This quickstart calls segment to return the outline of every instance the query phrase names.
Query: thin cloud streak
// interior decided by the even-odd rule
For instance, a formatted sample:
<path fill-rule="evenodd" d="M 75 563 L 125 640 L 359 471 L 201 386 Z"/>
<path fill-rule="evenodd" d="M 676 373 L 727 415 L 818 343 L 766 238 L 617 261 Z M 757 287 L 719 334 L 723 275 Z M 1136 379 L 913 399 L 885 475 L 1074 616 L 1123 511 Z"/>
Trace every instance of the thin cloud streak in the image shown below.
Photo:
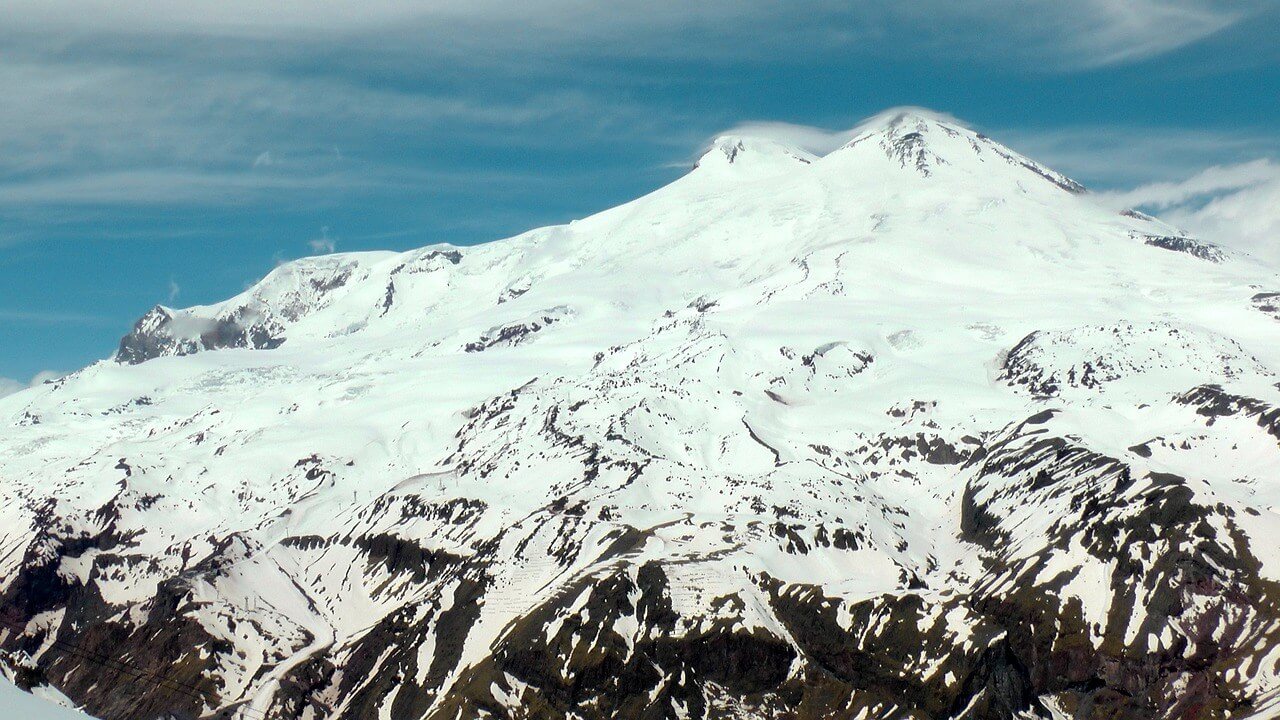
<path fill-rule="evenodd" d="M 1084 4 L 1092 10 L 1092 27 L 1077 36 L 1082 39 L 1079 66 L 1084 67 L 1100 67 L 1128 62 L 1158 55 L 1202 39 L 1236 24 L 1252 14 L 1247 4 L 1231 5 L 1216 3 L 1158 0 L 1092 0 Z"/>
<path fill-rule="evenodd" d="M 1024 154 L 1071 176 L 1086 179 L 1104 189 L 1130 188 L 1160 181 L 1179 182 L 1207 167 L 1217 164 L 1242 162 L 1280 153 L 1280 139 L 1273 133 L 1241 128 L 1230 133 L 1197 129 L 1169 127 L 1109 126 L 1094 125 L 1030 130 L 1015 128 L 992 128 L 988 134 Z"/>
<path fill-rule="evenodd" d="M 231 205 L 267 201 L 294 192 L 356 193 L 394 187 L 427 191 L 447 180 L 501 183 L 478 169 L 397 168 L 393 156 L 417 157 L 420 165 L 452 145 L 530 148 L 580 143 L 583 137 L 611 135 L 659 146 L 688 120 L 675 111 L 627 101 L 609 86 L 521 95 L 519 77 L 535 68 L 563 80 L 588 58 L 696 53 L 746 58 L 818 53 L 1002 58 L 1040 69 L 1093 67 L 1149 57 L 1196 41 L 1261 11 L 1254 0 L 1227 6 L 1213 0 L 1090 0 L 1070 8 L 1042 0 L 1017 13 L 1011 0 L 961 4 L 932 0 L 908 7 L 878 0 L 857 5 L 821 0 L 786 9 L 764 0 L 642 3 L 629 1 L 603 8 L 573 0 L 540 0 L 516 6 L 494 0 L 442 0 L 428 4 L 380 0 L 364 3 L 288 0 L 269 9 L 249 0 L 198 0 L 160 5 L 143 1 L 16 0 L 7 7 L 7 25 L 0 35 L 11 49 L 0 69 L 0 141 L 0 206 L 16 213 L 59 205 Z M 416 92 L 361 76 L 298 71 L 336 53 L 393 74 L 409 66 L 428 77 L 433 67 L 478 81 Z M 815 130 L 803 143 L 827 144 L 840 134 Z M 507 85 L 492 98 L 478 92 L 498 76 Z"/>
<path fill-rule="evenodd" d="M 0 139 L 7 152 L 0 158 L 0 206 L 20 207 L 33 204 L 238 204 L 289 192 L 324 190 L 349 193 L 391 188 L 430 188 L 457 181 L 504 185 L 529 181 L 530 175 L 453 167 L 398 166 L 385 142 L 418 144 L 406 156 L 431 156 L 436 147 L 488 145 L 523 148 L 572 143 L 615 127 L 643 127 L 647 121 L 640 107 L 615 102 L 607 106 L 579 92 L 543 92 L 499 103 L 461 96 L 369 88 L 335 78 L 304 78 L 189 68 L 10 63 L 0 66 Z"/>
<path fill-rule="evenodd" d="M 0 309 L 0 323 L 43 325 L 62 325 L 69 324 L 93 326 L 115 326 L 117 322 L 109 318 L 77 313 L 71 313 L 47 311 L 36 311 L 5 309 Z"/>
<path fill-rule="evenodd" d="M 1218 165 L 1203 170 L 1191 177 L 1177 182 L 1160 182 L 1146 184 L 1125 192 L 1113 193 L 1109 196 L 1117 203 L 1132 206 L 1142 206 L 1161 209 L 1182 205 L 1190 201 L 1267 184 L 1280 179 L 1280 167 L 1268 159 L 1263 158 L 1249 162 L 1224 166 Z"/>
<path fill-rule="evenodd" d="M 266 6 L 250 0 L 199 0 L 160 4 L 138 0 L 87 3 L 70 0 L 15 0 L 6 7 L 9 25 L 20 31 L 175 37 L 238 38 L 264 41 L 337 43 L 394 42 L 397 37 L 450 42 L 420 42 L 418 47 L 464 47 L 470 52 L 496 47 L 505 52 L 587 52 L 620 55 L 695 52 L 687 40 L 697 37 L 696 52 L 749 54 L 753 48 L 785 46 L 799 40 L 848 47 L 867 44 L 886 36 L 894 37 L 881 51 L 901 45 L 906 52 L 945 48 L 953 54 L 976 56 L 991 53 L 1048 59 L 1067 67 L 1097 67 L 1151 57 L 1193 43 L 1261 12 L 1265 4 L 1255 0 L 1229 3 L 1212 0 L 1083 0 L 1077 3 L 992 1 L 955 3 L 931 0 L 907 5 L 881 0 L 857 3 L 817 0 L 784 7 L 764 0 L 708 0 L 696 4 L 671 0 L 625 0 L 601 6 L 574 0 L 534 0 L 519 4 L 490 0 L 437 0 L 415 3 L 381 0 L 360 2 L 287 0 Z M 965 33 L 948 32 L 960 26 Z"/>

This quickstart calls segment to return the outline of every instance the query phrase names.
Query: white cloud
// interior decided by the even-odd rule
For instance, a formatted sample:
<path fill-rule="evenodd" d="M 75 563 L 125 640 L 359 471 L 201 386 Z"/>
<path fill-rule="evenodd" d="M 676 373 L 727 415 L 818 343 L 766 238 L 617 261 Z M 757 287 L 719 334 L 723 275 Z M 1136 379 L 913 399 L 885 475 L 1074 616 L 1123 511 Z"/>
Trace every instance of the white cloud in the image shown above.
<path fill-rule="evenodd" d="M 336 238 L 329 237 L 329 230 L 328 226 L 321 227 L 321 237 L 308 241 L 309 248 L 313 254 L 330 254 L 336 251 Z"/>
<path fill-rule="evenodd" d="M 10 378 L 0 377 L 0 398 L 17 392 L 27 387 L 27 384 L 21 382 Z"/>
<path fill-rule="evenodd" d="M 284 0 L 266 6 L 254 0 L 198 0 L 160 4 L 147 0 L 14 0 L 6 4 L 0 43 L 7 49 L 0 70 L 0 203 L 8 212 L 41 213 L 51 204 L 89 206 L 132 204 L 240 204 L 304 192 L 356 193 L 374 187 L 430 191 L 433 180 L 417 169 L 396 164 L 396 145 L 417 144 L 399 157 L 424 163 L 424 144 L 502 144 L 527 147 L 578 143 L 593 132 L 662 144 L 679 133 L 687 119 L 671 108 L 653 108 L 618 88 L 632 80 L 653 81 L 644 71 L 611 70 L 608 80 L 587 79 L 574 90 L 530 91 L 579 77 L 591 59 L 630 57 L 732 58 L 821 64 L 824 57 L 976 59 L 1037 72 L 1104 65 L 1158 55 L 1258 15 L 1259 0 L 1088 0 L 1066 4 L 1044 0 L 990 0 L 986 2 L 805 0 L 792 5 L 763 0 L 624 0 L 606 4 L 569 0 L 434 0 L 430 2 L 317 0 Z M 407 72 L 452 79 L 430 91 L 403 89 L 420 84 L 369 81 L 397 76 Z M 799 144 L 831 142 L 813 134 Z"/>
<path fill-rule="evenodd" d="M 50 370 L 45 370 L 35 374 L 30 381 L 25 383 L 15 379 L 4 377 L 0 377 L 0 397 L 10 395 L 30 387 L 36 387 L 50 381 L 56 380 L 66 375 L 66 373 Z"/>
<path fill-rule="evenodd" d="M 1147 208 L 1174 225 L 1184 228 L 1201 238 L 1246 251 L 1280 268 L 1280 165 L 1267 158 L 1233 165 L 1210 167 L 1180 182 L 1152 183 L 1123 192 L 1110 194 L 1107 198 L 1115 204 Z"/>
<path fill-rule="evenodd" d="M 1161 210 L 1208 198 L 1223 193 L 1250 189 L 1276 181 L 1280 176 L 1280 167 L 1265 158 L 1231 165 L 1209 167 L 1188 178 L 1174 182 L 1159 182 L 1146 184 L 1124 192 L 1113 193 L 1109 196 L 1118 204 L 1129 206 L 1143 206 Z"/>
<path fill-rule="evenodd" d="M 81 313 L 35 310 L 37 311 L 5 309 L 0 307 L 0 321 L 41 325 L 112 325 L 116 321 L 109 318 Z"/>
<path fill-rule="evenodd" d="M 30 382 L 31 387 L 39 386 L 47 382 L 51 382 L 64 377 L 67 373 L 53 370 L 44 370 L 35 374 Z"/>
<path fill-rule="evenodd" d="M 819 155 L 828 154 L 853 139 L 865 126 L 878 125 L 888 118 L 903 112 L 911 112 L 937 118 L 958 125 L 967 125 L 950 114 L 914 106 L 901 106 L 886 109 L 857 123 L 851 128 L 844 130 L 832 130 L 800 124 L 766 121 L 752 121 L 740 123 L 716 135 L 735 135 L 768 139 Z"/>
<path fill-rule="evenodd" d="M 390 188 L 409 190 L 459 180 L 458 173 L 400 164 L 387 147 L 400 143 L 508 143 L 532 147 L 540 143 L 570 142 L 616 123 L 647 122 L 638 107 L 616 102 L 604 107 L 579 92 L 549 90 L 496 101 L 442 92 L 407 91 L 370 87 L 337 77 L 308 78 L 222 67 L 215 63 L 187 65 L 183 59 L 132 64 L 125 58 L 112 57 L 106 63 L 43 58 L 7 60 L 0 65 L 0 147 L 0 204 L 13 212 L 40 212 L 40 205 L 238 204 L 292 193 L 321 191 L 351 193 Z M 504 181 L 478 169 L 467 172 L 490 183 Z"/>
<path fill-rule="evenodd" d="M 1204 168 L 1217 164 L 1243 162 L 1265 155 L 1280 153 L 1280 139 L 1272 132 L 1257 131 L 1244 126 L 1229 132 L 1167 127 L 1113 126 L 1094 125 L 1036 129 L 992 128 L 988 134 L 1024 154 L 1071 176 L 1088 179 L 1091 184 L 1109 190 L 1163 182 L 1179 183 Z"/>
<path fill-rule="evenodd" d="M 616 55 L 666 53 L 750 53 L 764 46 L 812 49 L 824 44 L 845 48 L 870 46 L 881 52 L 930 50 L 953 55 L 1037 56 L 1075 67 L 1093 67 L 1149 57 L 1189 44 L 1257 14 L 1266 4 L 1257 0 L 1083 0 L 1069 4 L 1047 0 L 995 0 L 959 2 L 938 0 L 916 2 L 816 0 L 786 4 L 760 0 L 624 0 L 593 4 L 578 0 L 531 0 L 519 4 L 498 0 L 433 0 L 424 3 L 395 0 L 286 0 L 265 5 L 254 0 L 190 0 L 178 3 L 155 3 L 148 0 L 11 0 L 6 6 L 6 23 L 26 32 L 112 33 L 139 36 L 203 37 L 327 43 L 360 41 L 460 49 L 469 56 L 477 49 L 553 52 L 569 49 Z"/>
<path fill-rule="evenodd" d="M 181 289 L 177 282 L 171 278 L 168 283 L 168 302 L 172 303 L 180 296 Z"/>
<path fill-rule="evenodd" d="M 1200 208 L 1175 208 L 1162 214 L 1171 221 L 1188 228 L 1200 236 L 1249 252 L 1280 269 L 1280 178 L 1267 183 L 1233 192 L 1213 199 Z"/>
<path fill-rule="evenodd" d="M 1241 21 L 1251 14 L 1248 4 L 1232 4 L 1186 0 L 1089 0 L 1082 5 L 1086 9 L 1076 27 L 1067 26 L 1049 30 L 1074 39 L 1078 55 L 1075 64 L 1085 67 L 1099 67 L 1154 56 L 1196 41 Z"/>

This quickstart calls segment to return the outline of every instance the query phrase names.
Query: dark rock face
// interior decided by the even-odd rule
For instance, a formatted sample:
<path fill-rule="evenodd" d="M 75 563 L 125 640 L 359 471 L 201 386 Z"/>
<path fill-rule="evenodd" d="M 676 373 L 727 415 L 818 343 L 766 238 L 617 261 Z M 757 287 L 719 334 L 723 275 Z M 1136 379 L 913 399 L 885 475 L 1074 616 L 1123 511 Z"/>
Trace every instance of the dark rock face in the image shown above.
<path fill-rule="evenodd" d="M 113 566 L 130 564 L 130 556 L 107 552 L 122 546 L 109 525 L 96 536 L 61 537 L 56 525 L 38 532 L 27 552 L 29 559 L 16 580 L 0 598 L 1 631 L 27 628 L 27 634 L 9 633 L 2 644 L 5 650 L 30 656 L 40 653 L 40 674 L 56 680 L 58 689 L 81 700 L 92 714 L 106 718 L 199 717 L 208 698 L 218 698 L 214 658 L 192 650 L 203 647 L 214 653 L 232 651 L 232 646 L 209 635 L 190 613 L 194 609 L 187 586 L 177 578 L 159 583 L 141 624 L 120 623 L 113 618 L 118 609 L 105 602 L 97 586 L 111 574 Z M 98 552 L 87 584 L 63 577 L 57 570 L 63 559 L 80 557 L 93 550 Z M 41 613 L 56 610 L 65 612 L 63 621 L 52 627 L 31 632 L 30 620 Z"/>
<path fill-rule="evenodd" d="M 1251 299 L 1253 306 L 1260 311 L 1267 314 L 1280 321 L 1280 292 L 1266 292 L 1255 294 Z"/>
<path fill-rule="evenodd" d="M 549 326 L 570 317 L 572 313 L 567 308 L 558 307 L 549 309 L 541 313 L 538 318 L 524 322 L 513 323 L 488 330 L 477 340 L 467 343 L 464 349 L 467 353 L 480 352 L 496 347 L 516 345 L 527 341 L 535 334 Z"/>
<path fill-rule="evenodd" d="M 1112 383 L 1142 376 L 1156 376 L 1172 367 L 1165 355 L 1176 349 L 1183 367 L 1211 377 L 1230 379 L 1248 376 L 1267 377 L 1273 373 L 1236 342 L 1200 328 L 1163 323 L 1138 324 L 1121 322 L 1110 325 L 1084 326 L 1055 330 L 1037 330 L 1025 336 L 1002 359 L 999 379 L 1041 398 L 1055 397 L 1073 389 L 1099 392 Z"/>
<path fill-rule="evenodd" d="M 930 174 L 930 160 L 938 161 L 927 151 L 924 137 L 918 132 L 908 132 L 894 138 L 886 146 L 886 153 L 893 159 L 897 160 L 902 168 L 912 166 L 925 177 Z"/>
<path fill-rule="evenodd" d="M 1178 403 L 1196 408 L 1197 414 L 1206 417 L 1211 425 L 1217 418 L 1238 416 L 1254 420 L 1256 424 L 1280 443 L 1280 407 L 1275 407 L 1256 399 L 1226 392 L 1218 385 L 1205 385 L 1193 389 L 1175 398 Z"/>
<path fill-rule="evenodd" d="M 347 644 L 321 647 L 282 677 L 267 717 L 363 719 L 389 704 L 391 717 L 601 718 L 979 718 L 986 720 L 1050 717 L 1047 703 L 1080 720 L 1237 717 L 1251 706 L 1235 670 L 1259 648 L 1280 644 L 1280 588 L 1258 576 L 1259 566 L 1224 505 L 1201 502 L 1184 478 L 1135 469 L 1053 433 L 1054 412 L 1042 412 L 993 435 L 973 451 L 934 449 L 968 475 L 958 527 L 982 560 L 983 574 L 940 594 L 911 583 L 894 592 L 851 602 L 825 595 L 820 586 L 788 583 L 761 572 L 749 577 L 765 600 L 768 623 L 751 622 L 745 594 L 728 590 L 694 614 L 674 601 L 669 562 L 629 562 L 648 535 L 637 528 L 597 547 L 602 570 L 577 577 L 517 616 L 485 654 L 460 668 L 464 647 L 494 586 L 487 569 L 500 560 L 496 544 L 464 559 L 390 533 L 354 537 L 291 536 L 279 544 L 297 553 L 347 545 L 363 559 L 362 572 L 409 589 L 416 598 Z M 50 637 L 76 652 L 46 654 L 38 671 L 107 720 L 199 716 L 223 697 L 218 668 L 235 650 L 196 618 L 203 606 L 193 587 L 224 575 L 247 553 L 232 539 L 181 577 L 163 580 L 140 623 L 123 622 L 95 591 L 96 574 L 84 586 L 51 573 L 61 558 L 123 546 L 108 526 L 100 535 L 75 539 L 49 532 L 30 550 L 24 573 L 4 597 L 7 623 L 19 628 L 44 611 L 65 609 L 60 628 L 6 637 L 5 650 L 33 652 Z M 1056 507 L 1046 532 L 1051 546 L 1109 567 L 1107 613 L 1091 620 L 1074 596 L 1061 593 L 1079 570 L 1050 570 L 1051 557 L 1011 545 L 1017 526 Z M 1178 399 L 1210 419 L 1246 415 L 1269 428 L 1275 410 L 1204 386 Z M 463 528 L 480 518 L 484 508 L 467 504 L 431 505 L 410 498 L 398 505 L 401 518 L 429 518 Z M 86 673 L 85 652 L 119 664 Z M 593 521 L 551 508 L 570 527 Z M 796 524 L 781 535 L 781 543 L 805 530 Z M 915 438 L 914 450 L 928 453 L 928 440 Z M 397 506 L 379 504 L 371 512 L 385 514 Z"/>
<path fill-rule="evenodd" d="M 1183 236 L 1163 236 L 1143 235 L 1141 237 L 1146 245 L 1172 251 L 1186 253 L 1202 260 L 1217 263 L 1223 262 L 1226 258 L 1226 254 L 1219 246 Z"/>
<path fill-rule="evenodd" d="M 9 656 L 38 658 L 26 671 L 33 681 L 49 681 L 105 719 L 237 717 L 253 700 L 230 678 L 279 671 L 253 716 L 294 720 L 390 718 L 670 718 L 824 718 L 1222 720 L 1246 716 L 1258 702 L 1242 670 L 1262 663 L 1267 648 L 1280 647 L 1280 586 L 1266 579 L 1233 510 L 1185 478 L 1145 466 L 1153 451 L 1113 457 L 1062 431 L 1064 413 L 1046 408 L 1001 428 L 959 438 L 932 429 L 871 437 L 855 454 L 873 468 L 934 468 L 960 477 L 963 489 L 948 518 L 972 564 L 901 564 L 885 588 L 855 598 L 781 576 L 777 567 L 722 567 L 693 600 L 687 578 L 751 537 L 784 558 L 873 551 L 881 540 L 866 526 L 814 523 L 776 505 L 766 523 L 727 515 L 715 532 L 723 543 L 697 555 L 645 558 L 657 535 L 565 494 L 489 539 L 477 532 L 493 509 L 481 501 L 406 492 L 381 496 L 359 511 L 377 530 L 289 535 L 265 546 L 232 534 L 175 573 L 136 553 L 138 538 L 118 529 L 122 511 L 136 506 L 128 484 L 144 474 L 145 461 L 120 458 L 121 493 L 81 525 L 63 522 L 53 502 L 41 512 L 18 571 L 1 594 L 6 629 L 0 647 Z M 315 586 L 314 568 L 341 558 L 344 582 L 396 608 L 346 636 L 328 640 L 303 627 L 251 659 L 227 637 L 258 630 L 277 614 L 217 605 L 219 583 L 252 581 L 240 569 L 263 557 L 302 569 L 291 579 L 306 602 L 327 602 L 349 590 Z M 582 467 L 570 481 L 601 492 L 609 482 L 634 483 L 655 462 L 581 433 L 569 419 L 583 407 L 576 403 L 535 412 L 539 435 Z M 500 458 L 475 450 L 485 430 L 516 425 L 539 389 L 528 384 L 476 407 L 459 433 L 457 472 L 501 482 Z M 1171 408 L 1213 423 L 1246 422 L 1279 439 L 1276 409 L 1264 402 L 1206 384 L 1177 395 Z M 486 612 L 513 599 L 501 587 L 518 563 L 546 569 L 495 635 L 485 633 Z M 156 590 L 140 604 L 113 604 L 108 588 L 128 571 L 146 577 Z M 308 486 L 325 481 L 336 469 L 318 454 L 291 463 Z M 937 403 L 917 400 L 887 413 L 900 420 L 929 416 Z M 844 449 L 816 445 L 814 457 L 835 466 Z M 861 479 L 851 474 L 842 480 L 862 492 Z"/>
<path fill-rule="evenodd" d="M 1223 720 L 1245 716 L 1261 701 L 1245 681 L 1280 638 L 1280 585 L 1265 579 L 1234 509 L 1200 490 L 1197 480 L 1152 468 L 1154 440 L 1113 457 L 1062 429 L 1067 413 L 1045 408 L 1006 425 L 962 435 L 933 423 L 939 402 L 911 399 L 883 412 L 904 427 L 844 444 L 789 448 L 741 419 L 745 439 L 769 450 L 768 471 L 786 473 L 798 452 L 836 476 L 850 510 L 879 513 L 872 522 L 803 517 L 772 495 L 718 518 L 712 547 L 652 560 L 645 550 L 666 540 L 604 507 L 590 508 L 574 487 L 607 495 L 611 483 L 629 486 L 662 461 L 612 428 L 600 434 L 576 419 L 590 404 L 561 385 L 530 382 L 469 410 L 448 463 L 458 475 L 501 484 L 509 458 L 560 454 L 554 495 L 529 515 L 486 537 L 494 508 L 476 499 L 393 491 L 360 508 L 360 524 L 322 534 L 289 534 L 262 544 L 232 533 L 173 572 L 137 550 L 138 536 L 119 529 L 122 513 L 155 501 L 129 484 L 145 477 L 145 460 L 111 457 L 121 493 L 77 524 L 59 516 L 55 502 L 38 514 L 30 545 L 1 596 L 6 627 L 0 651 L 37 659 L 27 674 L 54 684 L 107 720 L 256 716 L 289 720 L 361 720 L 372 717 L 443 719 L 765 718 Z M 357 590 L 394 608 L 347 635 L 328 639 L 304 627 L 267 627 L 281 613 L 219 604 L 219 589 L 253 580 L 243 568 L 262 558 L 299 570 L 289 577 L 303 603 L 319 605 Z M 877 532 L 875 524 L 905 531 L 907 513 L 865 483 L 877 472 L 922 473 L 927 470 L 955 476 L 959 492 L 945 519 L 967 561 L 942 561 L 912 547 L 915 537 Z M 1280 410 L 1260 400 L 1205 384 L 1175 395 L 1168 409 L 1205 423 L 1244 423 L 1280 440 Z M 1115 364 L 1050 366 L 1036 351 L 1043 336 L 1034 332 L 1008 354 L 1009 381 L 1049 398 L 1066 386 L 1092 389 L 1110 381 Z M 846 566 L 891 551 L 898 554 L 882 587 L 853 597 L 785 574 L 786 562 L 835 556 Z M 836 343 L 781 355 L 803 380 L 832 362 L 841 378 L 861 378 L 880 361 Z M 317 453 L 287 461 L 306 487 L 325 482 L 338 468 Z M 156 587 L 141 603 L 112 601 L 111 583 L 130 574 Z M 720 558 L 750 542 L 772 563 L 714 566 Z M 227 638 L 254 632 L 267 641 L 259 659 Z M 321 587 L 317 567 L 342 564 L 342 587 Z M 636 383 L 643 366 L 629 365 L 625 379 Z M 493 609 L 509 611 L 494 630 Z M 1089 336 L 1124 337 L 1108 328 Z M 727 473 L 725 484 L 749 480 Z"/>
<path fill-rule="evenodd" d="M 1035 357 L 1037 346 L 1044 334 L 1037 331 L 1027 335 L 1014 346 L 1005 356 L 1000 375 L 1000 379 L 1012 384 L 1025 386 L 1033 395 L 1041 397 L 1050 397 L 1058 394 L 1064 384 L 1078 385 L 1088 388 L 1096 388 L 1098 384 L 1092 364 L 1087 362 L 1077 373 L 1073 370 L 1064 378 L 1050 368 L 1045 368 L 1038 363 Z"/>
<path fill-rule="evenodd" d="M 1125 210 L 1120 213 L 1122 216 L 1145 221 L 1155 221 L 1154 217 L 1138 210 L 1130 208 Z"/>
<path fill-rule="evenodd" d="M 393 277 L 401 273 L 412 274 L 435 271 L 447 265 L 458 265 L 463 261 L 463 255 L 459 250 L 453 249 L 446 250 L 432 250 L 420 254 L 411 261 L 397 266 L 391 273 Z"/>
<path fill-rule="evenodd" d="M 121 339 L 115 358 L 118 363 L 138 364 L 157 357 L 188 355 L 199 351 L 229 348 L 272 349 L 280 346 L 286 339 L 280 335 L 283 329 L 268 323 L 246 325 L 235 315 L 212 320 L 190 318 L 184 320 L 184 324 L 192 326 L 179 333 L 174 332 L 176 319 L 171 312 L 159 305 L 140 318 L 130 333 Z"/>
<path fill-rule="evenodd" d="M 1037 694 L 1053 693 L 1075 718 L 1230 717 L 1250 704 L 1238 685 L 1225 680 L 1226 669 L 1248 652 L 1245 637 L 1267 637 L 1266 643 L 1277 642 L 1277 587 L 1257 576 L 1259 566 L 1222 505 L 1201 505 L 1183 478 L 1153 473 L 1139 479 L 1127 465 L 1024 425 L 994 442 L 967 496 L 971 514 L 982 520 L 969 523 L 966 532 L 997 549 L 1007 537 L 1000 528 L 1018 520 L 1015 505 L 1038 506 L 1037 497 L 1059 496 L 1078 516 L 1055 521 L 1048 530 L 1054 547 L 1082 547 L 1092 557 L 1115 563 L 1110 579 L 1111 604 L 1104 625 L 1089 627 L 1076 605 L 1056 598 L 1055 587 L 1073 578 L 1044 573 L 1046 559 L 1003 553 L 1005 565 L 994 570 L 993 587 L 1002 576 L 1015 584 L 1008 593 L 979 592 L 972 599 L 975 608 L 1008 629 L 1011 650 L 1026 664 Z M 1171 627 L 1183 628 L 1168 642 L 1154 639 Z M 1228 530 L 1225 536 L 1212 529 L 1223 524 Z"/>
<path fill-rule="evenodd" d="M 634 576 L 623 571 L 569 588 L 565 600 L 585 596 L 585 601 L 550 635 L 547 628 L 564 608 L 558 603 L 540 606 L 518 621 L 489 657 L 465 673 L 446 704 L 431 717 L 471 717 L 493 712 L 498 717 L 513 717 L 495 698 L 494 692 L 518 692 L 524 717 L 549 718 L 676 717 L 676 707 L 684 707 L 691 717 L 715 717 L 724 711 L 716 707 L 726 699 L 769 716 L 785 710 L 798 687 L 788 679 L 797 651 L 780 636 L 737 629 L 728 621 L 713 621 L 687 635 L 675 632 L 681 618 L 672 608 L 664 570 L 656 563 L 639 567 Z M 638 633 L 634 638 L 621 627 L 634 623 Z"/>

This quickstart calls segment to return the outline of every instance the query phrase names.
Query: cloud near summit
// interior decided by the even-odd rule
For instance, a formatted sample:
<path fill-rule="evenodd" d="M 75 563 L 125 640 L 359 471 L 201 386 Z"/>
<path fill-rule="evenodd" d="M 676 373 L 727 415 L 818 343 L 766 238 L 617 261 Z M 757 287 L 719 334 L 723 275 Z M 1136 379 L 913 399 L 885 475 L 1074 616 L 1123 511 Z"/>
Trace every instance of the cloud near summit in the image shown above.
<path fill-rule="evenodd" d="M 709 147 L 715 137 L 728 136 L 738 136 L 764 139 L 804 150 L 819 156 L 828 154 L 850 141 L 866 127 L 878 124 L 894 116 L 905 113 L 912 113 L 935 118 L 953 124 L 968 127 L 967 123 L 949 114 L 916 106 L 899 106 L 886 109 L 862 120 L 846 130 L 832 130 L 803 124 L 769 121 L 749 121 L 737 124 L 714 136 L 704 143 L 703 148 Z"/>
<path fill-rule="evenodd" d="M 1275 142 L 1241 135 L 1230 138 L 1193 131 L 1143 131 L 1119 128 L 1066 128 L 1038 132 L 992 130 L 990 134 L 997 140 L 1064 173 L 1110 180 L 1110 188 L 1093 194 L 1100 202 L 1116 209 L 1140 208 L 1207 240 L 1241 250 L 1280 268 L 1280 164 L 1264 155 L 1280 151 Z M 971 128 L 963 119 L 924 108 L 905 106 L 885 110 L 841 131 L 794 123 L 762 121 L 742 122 L 712 136 L 699 150 L 704 153 L 715 137 L 740 136 L 773 141 L 821 156 L 834 151 L 859 134 L 863 128 L 902 112 L 914 112 Z M 1203 167 L 1204 158 L 1228 152 L 1256 152 L 1265 156 L 1244 161 Z M 1168 178 L 1134 184 L 1122 170 Z M 1155 156 L 1164 164 L 1150 164 Z"/>

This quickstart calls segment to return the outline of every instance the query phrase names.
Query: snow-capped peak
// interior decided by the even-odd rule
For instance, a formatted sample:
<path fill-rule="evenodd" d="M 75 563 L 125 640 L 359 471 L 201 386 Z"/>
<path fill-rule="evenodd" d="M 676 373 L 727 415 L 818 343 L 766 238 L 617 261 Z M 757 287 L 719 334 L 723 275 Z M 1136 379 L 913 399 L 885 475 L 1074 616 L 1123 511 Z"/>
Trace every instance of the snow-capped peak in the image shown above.
<path fill-rule="evenodd" d="M 977 174 L 992 181 L 1002 175 L 1014 180 L 1028 172 L 1068 192 L 1081 193 L 1086 189 L 1077 182 L 1029 159 L 949 116 L 920 108 L 901 108 L 879 114 L 859 125 L 852 138 L 833 155 L 852 151 L 882 153 L 886 159 L 904 169 L 910 169 L 920 176 L 929 177 L 948 166 L 970 176 Z M 1019 170 L 1013 175 L 1001 172 L 1001 166 L 1011 166 Z"/>
<path fill-rule="evenodd" d="M 766 137 L 734 134 L 727 134 L 716 137 L 694 165 L 695 170 L 717 172 L 732 168 L 734 174 L 783 171 L 810 164 L 817 159 L 815 155 L 801 148 Z"/>
<path fill-rule="evenodd" d="M 860 122 L 854 132 L 855 136 L 860 133 L 906 126 L 920 129 L 929 125 L 946 125 L 956 128 L 967 128 L 966 124 L 949 114 L 918 106 L 902 106 L 884 110 Z"/>
<path fill-rule="evenodd" d="M 1007 187 L 1036 187 L 1047 181 L 1058 190 L 1081 194 L 1083 185 L 1029 159 L 946 114 L 920 107 L 898 107 L 876 114 L 844 133 L 782 123 L 750 123 L 714 138 L 695 165 L 696 176 L 738 180 L 780 175 L 801 175 L 821 160 L 831 160 L 828 165 L 840 167 L 829 172 L 878 175 L 878 168 L 897 167 L 909 183 L 911 177 L 936 178 L 940 172 L 971 186 L 977 176 L 987 183 L 1004 181 Z"/>

